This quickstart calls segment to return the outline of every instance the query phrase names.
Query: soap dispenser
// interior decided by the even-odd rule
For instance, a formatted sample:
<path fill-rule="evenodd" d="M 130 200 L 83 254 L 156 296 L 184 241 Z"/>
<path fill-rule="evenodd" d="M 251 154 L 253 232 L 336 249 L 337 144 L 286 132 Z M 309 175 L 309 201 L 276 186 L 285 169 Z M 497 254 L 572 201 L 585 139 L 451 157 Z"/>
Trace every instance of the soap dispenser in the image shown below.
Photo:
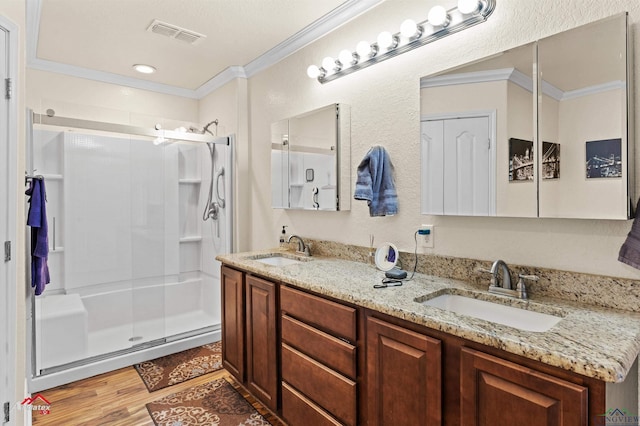
<path fill-rule="evenodd" d="M 283 225 L 279 242 L 280 248 L 284 248 L 286 239 L 286 225 Z"/>

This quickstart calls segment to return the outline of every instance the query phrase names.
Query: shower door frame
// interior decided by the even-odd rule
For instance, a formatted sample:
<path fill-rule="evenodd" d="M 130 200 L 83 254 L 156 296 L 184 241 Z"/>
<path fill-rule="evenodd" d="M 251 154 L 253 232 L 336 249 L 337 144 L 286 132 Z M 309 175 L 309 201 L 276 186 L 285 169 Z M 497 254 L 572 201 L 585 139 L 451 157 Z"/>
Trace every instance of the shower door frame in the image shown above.
<path fill-rule="evenodd" d="M 29 358 L 28 390 L 32 393 L 74 381 L 166 355 L 162 348 L 169 347 L 173 350 L 169 354 L 207 343 L 213 335 L 215 340 L 221 340 L 220 325 L 190 331 L 147 342 L 114 352 L 94 356 L 47 369 L 42 373 L 36 371 L 35 296 L 31 295 L 27 308 L 30 312 L 27 328 Z M 207 135 L 152 129 L 134 126 L 39 114 L 28 109 L 27 123 L 29 140 L 27 144 L 32 148 L 33 138 L 32 130 L 34 124 L 126 134 L 132 136 L 156 137 L 194 143 L 211 143 L 228 146 L 228 151 L 225 167 L 233 177 L 235 134 L 219 137 L 211 137 Z M 229 251 L 233 251 L 234 179 L 230 178 L 228 185 L 225 181 L 225 193 L 228 208 L 232 212 L 227 216 L 225 244 Z M 31 152 L 27 159 L 29 174 L 33 174 L 33 153 Z M 83 369 L 87 369 L 90 373 L 85 373 Z"/>
<path fill-rule="evenodd" d="M 3 69 L 1 73 L 2 79 L 6 81 L 3 104 L 0 110 L 2 114 L 1 123 L 6 125 L 6 131 L 1 138 L 6 143 L 0 164 L 0 168 L 7 174 L 0 191 L 4 206 L 0 215 L 3 228 L 0 240 L 4 249 L 5 241 L 9 243 L 9 253 L 3 252 L 2 278 L 6 278 L 1 286 L 0 293 L 4 299 L 5 307 L 0 315 L 0 346 L 3 354 L 0 358 L 0 371 L 5 371 L 0 376 L 0 405 L 2 409 L 0 420 L 9 424 L 14 424 L 12 415 L 17 388 L 16 371 L 16 356 L 17 329 L 21 328 L 17 321 L 17 270 L 16 266 L 17 216 L 16 210 L 18 205 L 16 174 L 18 138 L 17 90 L 13 89 L 17 74 L 18 50 L 18 27 L 3 16 L 0 16 L 0 30 L 3 34 L 2 50 L 0 52 L 3 58 Z M 9 259 L 4 259 L 7 254 L 11 255 Z"/>

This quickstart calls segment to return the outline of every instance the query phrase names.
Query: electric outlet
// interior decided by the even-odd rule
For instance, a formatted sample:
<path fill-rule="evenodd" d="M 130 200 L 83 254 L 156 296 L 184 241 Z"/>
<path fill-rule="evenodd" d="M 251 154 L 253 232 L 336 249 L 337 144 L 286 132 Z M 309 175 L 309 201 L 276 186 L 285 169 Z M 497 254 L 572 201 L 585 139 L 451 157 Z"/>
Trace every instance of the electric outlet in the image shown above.
<path fill-rule="evenodd" d="M 418 231 L 418 237 L 422 247 L 425 248 L 434 248 L 434 225 L 426 225 L 422 224 Z"/>

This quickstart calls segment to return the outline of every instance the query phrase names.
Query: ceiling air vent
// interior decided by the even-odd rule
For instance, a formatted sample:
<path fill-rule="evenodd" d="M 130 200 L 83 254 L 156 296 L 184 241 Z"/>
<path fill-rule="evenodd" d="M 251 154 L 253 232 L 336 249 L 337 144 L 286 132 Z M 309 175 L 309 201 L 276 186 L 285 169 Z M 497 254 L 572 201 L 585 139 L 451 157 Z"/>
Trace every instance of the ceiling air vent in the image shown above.
<path fill-rule="evenodd" d="M 151 23 L 146 31 L 182 41 L 191 44 L 195 44 L 206 37 L 205 35 L 170 24 L 160 21 L 156 19 Z"/>

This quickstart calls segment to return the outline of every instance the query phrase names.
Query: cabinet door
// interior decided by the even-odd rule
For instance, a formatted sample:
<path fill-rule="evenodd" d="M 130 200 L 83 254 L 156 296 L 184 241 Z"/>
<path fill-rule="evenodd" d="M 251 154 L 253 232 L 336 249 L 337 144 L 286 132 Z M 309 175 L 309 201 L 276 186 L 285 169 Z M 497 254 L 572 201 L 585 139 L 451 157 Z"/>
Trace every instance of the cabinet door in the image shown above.
<path fill-rule="evenodd" d="M 575 426 L 588 424 L 588 392 L 587 388 L 536 371 L 468 348 L 462 348 L 461 361 L 461 426 L 519 425 L 536 426 Z"/>
<path fill-rule="evenodd" d="M 368 316 L 366 326 L 367 367 L 368 425 L 440 425 L 442 416 L 441 341 Z"/>
<path fill-rule="evenodd" d="M 244 274 L 241 272 L 222 265 L 221 272 L 222 312 L 222 348 L 223 364 L 226 369 L 242 383 L 244 380 L 244 357 L 245 343 L 244 330 L 245 326 L 244 321 Z"/>
<path fill-rule="evenodd" d="M 277 322 L 276 301 L 277 289 L 276 284 L 269 281 L 248 275 L 246 279 L 246 341 L 247 359 L 246 372 L 248 389 L 268 407 L 277 412 L 278 393 L 277 344 Z"/>

